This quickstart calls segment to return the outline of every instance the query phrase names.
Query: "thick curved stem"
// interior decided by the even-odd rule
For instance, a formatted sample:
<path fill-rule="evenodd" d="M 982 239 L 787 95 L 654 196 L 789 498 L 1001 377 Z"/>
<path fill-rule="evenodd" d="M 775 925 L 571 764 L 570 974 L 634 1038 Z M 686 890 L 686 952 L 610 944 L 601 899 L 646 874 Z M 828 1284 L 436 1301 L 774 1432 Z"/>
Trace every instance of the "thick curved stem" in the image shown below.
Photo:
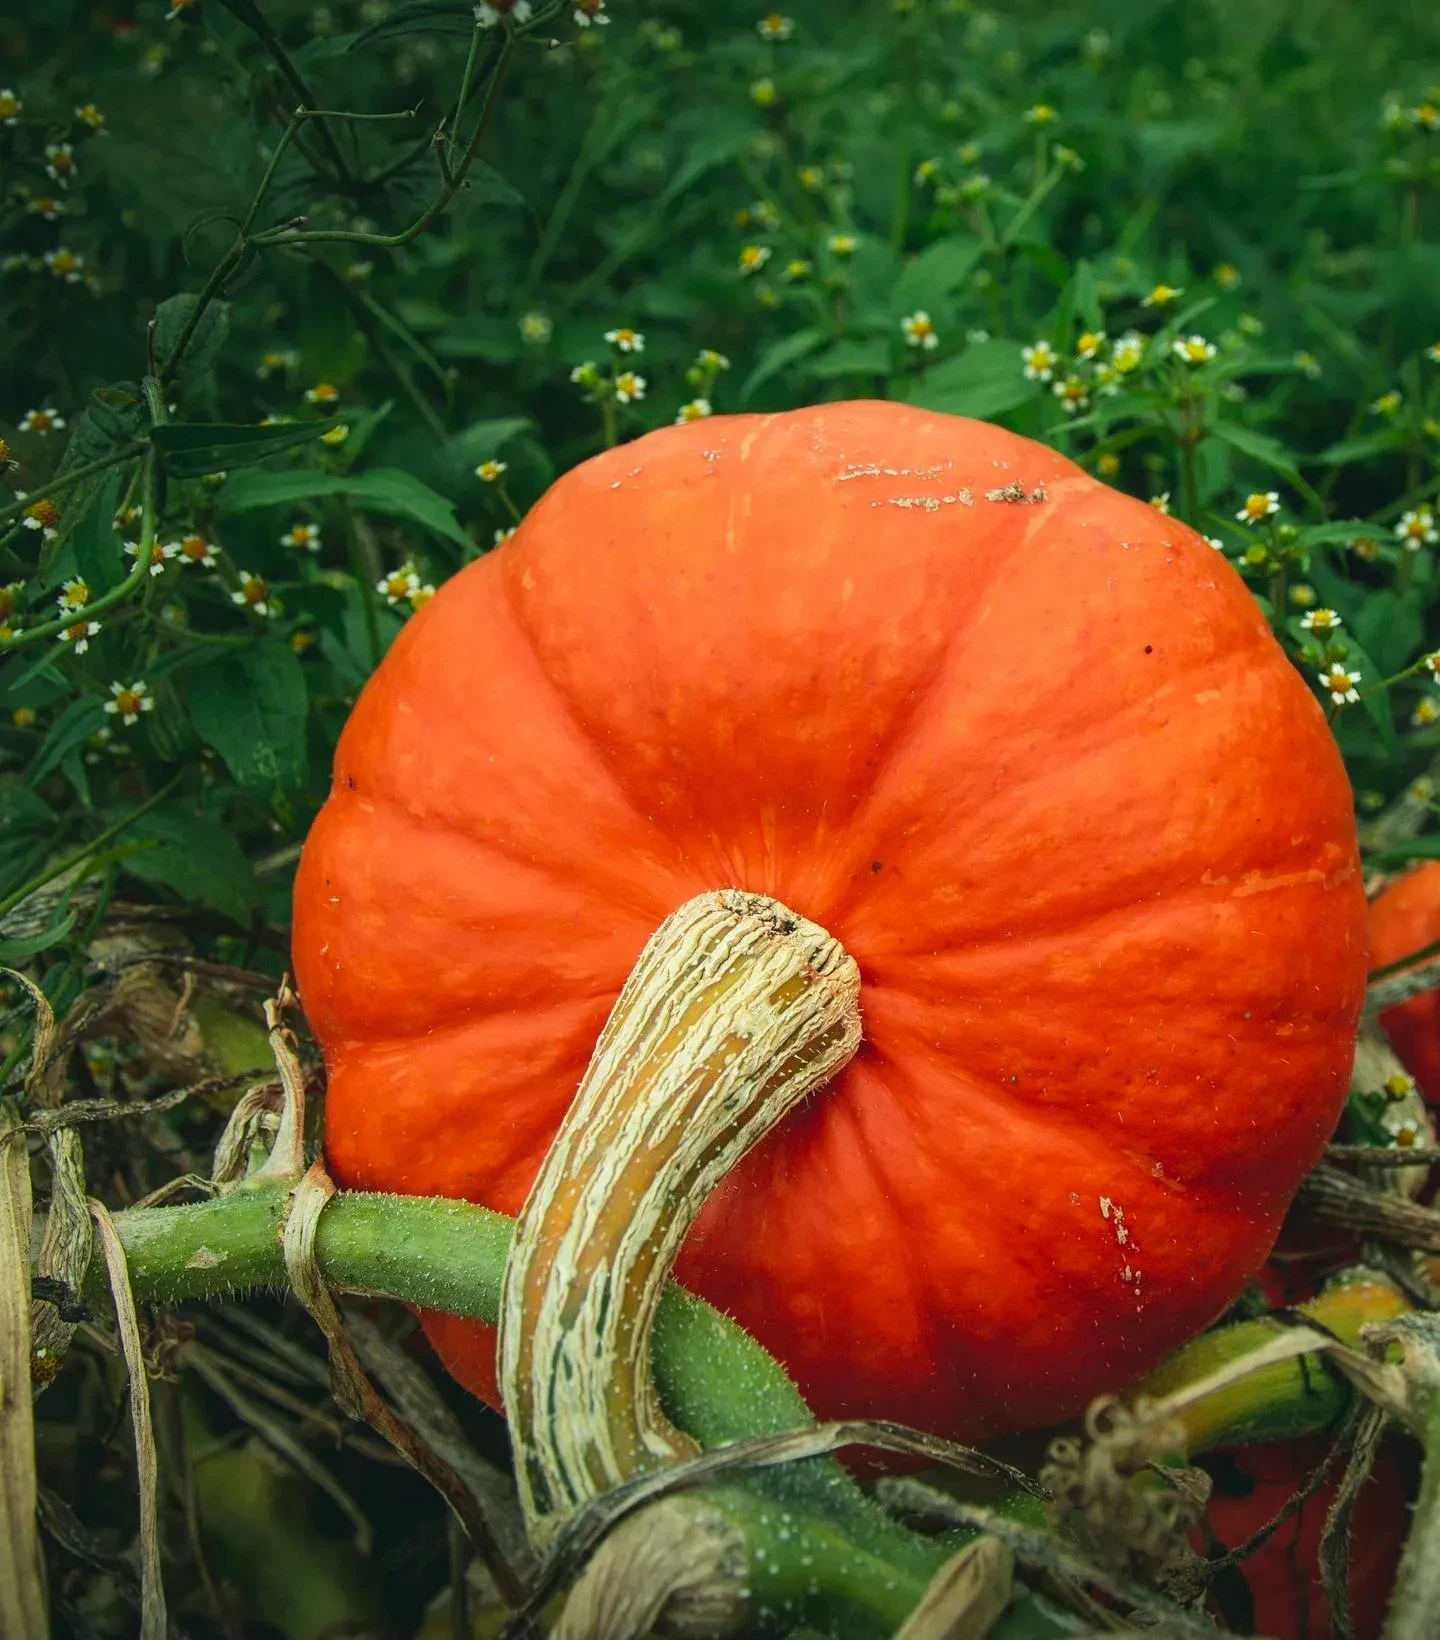
<path fill-rule="evenodd" d="M 699 896 L 672 914 L 650 939 L 615 1005 L 575 1098 L 521 1215 L 502 1293 L 499 1362 L 522 1502 L 532 1539 L 542 1548 L 580 1505 L 635 1475 L 695 1453 L 695 1444 L 664 1417 L 651 1373 L 651 1335 L 660 1294 L 682 1240 L 709 1195 L 745 1153 L 800 1101 L 849 1061 L 860 1042 L 859 973 L 853 961 L 827 932 L 766 897 L 728 890 Z"/>

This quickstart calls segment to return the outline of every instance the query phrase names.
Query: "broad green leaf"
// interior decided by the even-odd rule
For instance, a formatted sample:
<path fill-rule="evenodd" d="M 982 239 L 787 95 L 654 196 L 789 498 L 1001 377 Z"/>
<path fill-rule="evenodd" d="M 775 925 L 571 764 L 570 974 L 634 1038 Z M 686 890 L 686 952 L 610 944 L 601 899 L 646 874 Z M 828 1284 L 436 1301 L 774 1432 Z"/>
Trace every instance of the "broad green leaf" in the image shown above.
<path fill-rule="evenodd" d="M 67 754 L 80 748 L 89 737 L 97 732 L 107 721 L 101 701 L 89 698 L 80 698 L 71 702 L 51 725 L 27 775 L 28 784 L 35 785 L 60 766 Z"/>
<path fill-rule="evenodd" d="M 392 7 L 386 15 L 356 35 L 350 47 L 352 51 L 379 41 L 422 32 L 468 35 L 476 29 L 473 7 L 453 0 L 402 0 L 401 4 Z"/>
<path fill-rule="evenodd" d="M 438 453 L 436 476 L 452 484 L 458 484 L 472 477 L 475 468 L 482 462 L 496 458 L 506 445 L 533 425 L 528 417 L 510 417 L 477 421 L 449 438 Z"/>
<path fill-rule="evenodd" d="M 741 387 L 740 402 L 748 402 L 757 388 L 770 378 L 823 345 L 826 339 L 824 331 L 807 327 L 773 343 L 763 354 Z"/>
<path fill-rule="evenodd" d="M 1211 425 L 1208 432 L 1243 455 L 1275 472 L 1314 505 L 1323 505 L 1320 498 L 1296 468 L 1292 453 L 1276 439 L 1233 423 L 1219 422 Z"/>
<path fill-rule="evenodd" d="M 841 340 L 823 352 L 807 359 L 804 367 L 807 374 L 824 379 L 856 374 L 883 375 L 889 372 L 891 359 L 891 347 L 887 341 L 878 338 Z"/>
<path fill-rule="evenodd" d="M 305 423 L 284 423 L 268 426 L 215 423 L 189 423 L 152 427 L 150 440 L 161 453 L 166 468 L 172 476 L 183 479 L 252 466 L 286 450 L 318 439 L 335 423 L 318 421 Z"/>
<path fill-rule="evenodd" d="M 377 469 L 360 474 L 311 471 L 291 472 L 249 471 L 229 480 L 220 493 L 221 510 L 234 513 L 332 496 L 344 496 L 361 509 L 409 519 L 468 551 L 474 544 L 456 520 L 452 504 L 420 480 L 399 469 Z"/>
<path fill-rule="evenodd" d="M 909 402 L 928 409 L 983 419 L 999 416 L 1032 400 L 1041 392 L 1040 385 L 1025 378 L 1021 349 L 1016 343 L 995 340 L 970 344 L 960 355 L 926 371 L 904 394 Z"/>
<path fill-rule="evenodd" d="M 34 875 L 44 861 L 54 842 L 58 821 L 51 807 L 32 790 L 11 780 L 0 783 L 0 896 L 7 895 Z"/>
<path fill-rule="evenodd" d="M 921 310 L 933 313 L 971 274 L 985 255 L 984 245 L 978 238 L 968 235 L 954 235 L 935 242 L 905 264 L 892 289 L 892 310 L 896 318 Z"/>
<path fill-rule="evenodd" d="M 130 875 L 170 889 L 182 899 L 207 906 L 243 924 L 258 901 L 258 889 L 248 860 L 231 829 L 178 807 L 163 807 L 142 816 L 124 830 L 125 840 L 148 845 L 123 859 L 123 867 Z"/>
<path fill-rule="evenodd" d="M 1326 465 L 1346 465 L 1359 462 L 1401 448 L 1401 433 L 1388 428 L 1378 432 L 1342 441 L 1326 449 L 1315 459 Z"/>
<path fill-rule="evenodd" d="M 201 374 L 212 366 L 228 334 L 229 323 L 228 304 L 213 300 L 205 308 L 187 346 L 180 370 L 183 376 L 189 377 Z M 167 364 L 199 304 L 198 294 L 184 293 L 166 299 L 156 308 L 154 345 L 157 358 Z"/>
<path fill-rule="evenodd" d="M 193 669 L 188 678 L 191 720 L 200 736 L 220 753 L 238 784 L 263 789 L 294 790 L 303 783 L 307 769 L 306 746 L 307 687 L 301 663 L 286 641 L 269 638 L 254 646 Z"/>
<path fill-rule="evenodd" d="M 1402 594 L 1386 587 L 1370 592 L 1352 618 L 1351 629 L 1355 638 L 1372 657 L 1385 676 L 1403 670 L 1421 650 L 1425 641 L 1424 602 L 1420 593 L 1414 589 Z"/>
<path fill-rule="evenodd" d="M 57 477 L 114 455 L 135 444 L 143 432 L 145 417 L 139 391 L 132 384 L 124 383 L 95 390 L 86 407 L 75 420 L 68 443 L 57 470 Z M 56 499 L 60 512 L 60 525 L 54 537 L 44 544 L 40 556 L 40 573 L 46 575 L 73 534 L 86 521 L 112 474 L 106 470 L 78 482 Z"/>

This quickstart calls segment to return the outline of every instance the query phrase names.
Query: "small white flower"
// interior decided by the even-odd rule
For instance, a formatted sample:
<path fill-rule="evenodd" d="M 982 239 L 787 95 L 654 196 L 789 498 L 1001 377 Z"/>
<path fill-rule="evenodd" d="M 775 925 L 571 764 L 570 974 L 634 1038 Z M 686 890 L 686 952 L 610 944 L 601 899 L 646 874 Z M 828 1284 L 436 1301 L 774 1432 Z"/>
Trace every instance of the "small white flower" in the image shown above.
<path fill-rule="evenodd" d="M 0 126 L 11 127 L 18 123 L 24 107 L 23 102 L 10 88 L 0 89 Z"/>
<path fill-rule="evenodd" d="M 645 339 L 643 334 L 629 327 L 621 327 L 605 331 L 604 339 L 622 353 L 639 353 L 644 351 Z"/>
<path fill-rule="evenodd" d="M 206 568 L 214 567 L 218 560 L 215 546 L 204 536 L 196 532 L 166 543 L 162 549 L 163 555 L 167 560 L 178 560 L 185 564 Z"/>
<path fill-rule="evenodd" d="M 1405 512 L 1395 527 L 1394 533 L 1408 551 L 1417 552 L 1424 545 L 1431 545 L 1440 541 L 1440 533 L 1436 527 L 1435 515 L 1429 507 L 1422 507 Z"/>
<path fill-rule="evenodd" d="M 482 28 L 494 28 L 507 16 L 516 24 L 523 24 L 529 20 L 533 9 L 530 0 L 513 0 L 513 4 L 505 0 L 498 0 L 494 3 L 487 3 L 483 0 L 472 8 L 476 25 Z"/>
<path fill-rule="evenodd" d="M 625 371 L 616 376 L 614 384 L 616 400 L 623 405 L 644 399 L 646 388 L 646 378 L 633 372 Z"/>
<path fill-rule="evenodd" d="M 1217 349 L 1215 345 L 1199 334 L 1193 334 L 1187 337 L 1175 339 L 1172 343 L 1172 353 L 1185 364 L 1195 366 L 1208 362 L 1216 356 Z"/>
<path fill-rule="evenodd" d="M 82 578 L 76 577 L 64 582 L 57 597 L 57 604 L 62 614 L 81 610 L 90 601 L 91 591 L 89 586 Z"/>
<path fill-rule="evenodd" d="M 713 412 L 711 402 L 707 399 L 702 397 L 693 399 L 682 405 L 675 418 L 675 425 L 682 425 L 710 417 Z"/>
<path fill-rule="evenodd" d="M 1319 675 L 1320 686 L 1329 693 L 1332 700 L 1337 705 L 1357 702 L 1360 697 L 1356 685 L 1362 680 L 1359 671 L 1348 670 L 1340 663 L 1335 663 Z"/>
<path fill-rule="evenodd" d="M 1050 382 L 1059 357 L 1050 343 L 1042 339 L 1021 350 L 1024 364 L 1024 375 L 1027 379 L 1042 382 Z"/>
<path fill-rule="evenodd" d="M 1078 375 L 1069 375 L 1063 380 L 1054 382 L 1052 388 L 1053 395 L 1058 398 L 1065 413 L 1073 416 L 1088 407 L 1089 397 L 1087 383 Z"/>
<path fill-rule="evenodd" d="M 45 149 L 46 171 L 50 178 L 66 186 L 79 173 L 72 146 L 68 143 L 48 144 Z"/>
<path fill-rule="evenodd" d="M 756 25 L 756 29 L 761 38 L 773 42 L 782 42 L 791 39 L 794 27 L 793 19 L 777 12 L 773 12 L 759 19 Z"/>
<path fill-rule="evenodd" d="M 511 526 L 504 528 L 497 528 L 493 535 L 493 545 L 498 546 L 510 538 L 515 534 L 516 526 Z"/>
<path fill-rule="evenodd" d="M 770 259 L 773 253 L 770 247 L 756 244 L 747 244 L 741 248 L 738 257 L 738 265 L 742 274 L 750 275 L 758 272 Z"/>
<path fill-rule="evenodd" d="M 1218 552 L 1225 552 L 1225 546 L 1223 539 L 1213 536 L 1202 536 L 1202 539 L 1213 549 Z"/>
<path fill-rule="evenodd" d="M 930 352 L 937 348 L 939 338 L 932 320 L 925 310 L 918 310 L 899 321 L 908 346 L 920 348 Z"/>
<path fill-rule="evenodd" d="M 1301 618 L 1300 625 L 1305 630 L 1327 633 L 1335 631 L 1343 625 L 1343 620 L 1337 611 L 1329 608 L 1317 608 L 1306 612 Z"/>
<path fill-rule="evenodd" d="M 577 0 L 572 14 L 576 25 L 584 29 L 593 25 L 606 26 L 612 21 L 606 11 L 606 0 Z"/>
<path fill-rule="evenodd" d="M 728 357 L 712 349 L 707 348 L 701 350 L 696 359 L 696 367 L 702 371 L 717 372 L 730 369 L 731 363 Z"/>
<path fill-rule="evenodd" d="M 1172 287 L 1162 282 L 1154 286 L 1141 300 L 1142 307 L 1162 307 L 1169 304 L 1185 293 L 1183 289 Z"/>
<path fill-rule="evenodd" d="M 1087 360 L 1095 358 L 1102 350 L 1106 341 L 1106 333 L 1102 330 L 1082 332 L 1076 343 L 1076 354 L 1078 359 Z"/>
<path fill-rule="evenodd" d="M 411 600 L 413 595 L 423 585 L 412 563 L 407 562 L 385 576 L 376 583 L 376 591 L 381 594 L 392 607 Z"/>
<path fill-rule="evenodd" d="M 164 547 L 158 542 L 152 542 L 149 551 L 148 563 L 150 577 L 156 577 L 163 573 L 166 557 Z M 132 541 L 124 543 L 124 553 L 138 564 L 141 556 L 141 546 L 139 542 Z"/>
<path fill-rule="evenodd" d="M 1171 511 L 1171 492 L 1165 491 L 1149 497 L 1149 505 L 1159 512 L 1168 516 Z"/>
<path fill-rule="evenodd" d="M 1280 506 L 1278 491 L 1250 493 L 1235 516 L 1237 521 L 1249 525 L 1258 523 L 1279 512 Z"/>
<path fill-rule="evenodd" d="M 44 264 L 53 276 L 69 284 L 77 284 L 83 282 L 85 275 L 85 257 L 63 246 L 45 252 L 43 258 Z"/>
<path fill-rule="evenodd" d="M 231 601 L 238 606 L 247 607 L 260 616 L 267 616 L 271 609 L 269 587 L 264 577 L 248 572 L 241 572 L 239 589 L 231 594 Z"/>
<path fill-rule="evenodd" d="M 507 470 L 507 463 L 493 459 L 489 459 L 480 463 L 475 470 L 475 476 L 487 484 L 496 484 Z"/>
<path fill-rule="evenodd" d="M 77 655 L 86 653 L 89 647 L 89 640 L 101 631 L 101 623 L 95 620 L 82 619 L 64 628 L 61 634 L 61 641 L 70 644 Z"/>
<path fill-rule="evenodd" d="M 853 255 L 858 248 L 859 241 L 855 235 L 844 233 L 831 234 L 827 241 L 828 248 L 832 255 L 843 258 Z"/>
<path fill-rule="evenodd" d="M 1429 346 L 1425 350 L 1425 357 L 1433 363 L 1440 364 L 1440 342 Z"/>
<path fill-rule="evenodd" d="M 1112 355 L 1112 362 L 1115 369 L 1123 375 L 1134 372 L 1143 363 L 1146 346 L 1146 339 L 1140 332 L 1130 331 L 1122 335 L 1115 344 Z"/>
<path fill-rule="evenodd" d="M 315 554 L 319 552 L 322 544 L 320 527 L 312 523 L 295 523 L 278 538 L 281 545 Z"/>
<path fill-rule="evenodd" d="M 111 698 L 104 703 L 104 713 L 119 716 L 125 726 L 133 725 L 141 714 L 153 710 L 154 701 L 145 682 L 137 681 L 128 685 L 115 681 L 109 685 Z"/>
<path fill-rule="evenodd" d="M 17 425 L 20 432 L 33 432 L 44 437 L 53 431 L 63 430 L 66 424 L 65 418 L 50 408 L 34 408 L 26 412 Z"/>
<path fill-rule="evenodd" d="M 533 345 L 542 345 L 549 342 L 553 334 L 553 321 L 545 314 L 538 312 L 528 312 L 520 317 L 519 326 L 522 338 L 526 342 Z M 608 17 L 601 21 L 608 22 Z"/>

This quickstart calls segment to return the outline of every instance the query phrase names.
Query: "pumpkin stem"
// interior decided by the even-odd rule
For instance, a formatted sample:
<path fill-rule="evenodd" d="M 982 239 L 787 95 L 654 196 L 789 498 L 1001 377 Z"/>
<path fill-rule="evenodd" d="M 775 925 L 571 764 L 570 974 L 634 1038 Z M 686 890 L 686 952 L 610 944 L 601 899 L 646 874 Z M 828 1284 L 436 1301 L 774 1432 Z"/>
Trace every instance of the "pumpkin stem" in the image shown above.
<path fill-rule="evenodd" d="M 693 898 L 666 919 L 644 948 L 604 1028 L 584 1077 L 520 1216 L 501 1295 L 499 1369 L 527 1526 L 538 1549 L 545 1547 L 578 1507 L 635 1475 L 695 1454 L 698 1446 L 669 1422 L 659 1404 L 651 1369 L 651 1333 L 660 1293 L 682 1241 L 709 1195 L 732 1168 L 788 1111 L 847 1064 L 860 1043 L 859 972 L 853 960 L 826 931 L 764 896 L 727 889 Z"/>

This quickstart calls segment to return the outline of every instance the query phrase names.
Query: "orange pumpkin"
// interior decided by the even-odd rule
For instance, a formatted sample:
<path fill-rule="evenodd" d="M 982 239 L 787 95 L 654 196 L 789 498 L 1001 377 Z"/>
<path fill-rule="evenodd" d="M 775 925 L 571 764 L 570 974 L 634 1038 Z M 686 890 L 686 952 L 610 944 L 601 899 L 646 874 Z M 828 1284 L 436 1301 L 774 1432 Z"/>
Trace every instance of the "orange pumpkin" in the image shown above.
<path fill-rule="evenodd" d="M 1440 860 L 1417 866 L 1383 890 L 1371 904 L 1369 918 L 1371 964 L 1376 968 L 1398 961 L 1440 939 Z M 1378 1017 L 1396 1052 L 1428 1101 L 1440 1101 L 1440 991 L 1430 990 L 1382 1012 Z"/>
<path fill-rule="evenodd" d="M 1365 971 L 1364 913 L 1348 782 L 1322 713 L 1226 562 L 1184 525 L 1099 483 L 1053 451 L 997 428 L 893 404 L 860 402 L 667 428 L 587 462 L 558 481 L 509 542 L 453 579 L 403 631 L 355 707 L 297 877 L 294 952 L 304 1004 L 330 1065 L 325 1139 L 332 1174 L 347 1187 L 461 1197 L 517 1213 L 630 966 L 661 919 L 697 892 L 729 885 L 770 895 L 829 929 L 860 964 L 864 1045 L 836 1081 L 747 1156 L 708 1204 L 679 1256 L 678 1277 L 744 1324 L 785 1362 L 820 1415 L 883 1414 L 960 1437 L 1049 1422 L 1132 1380 L 1221 1311 L 1262 1263 L 1298 1181 L 1319 1155 L 1342 1104 Z M 427 1328 L 453 1374 L 493 1400 L 493 1334 L 475 1323 L 430 1316 Z"/>
<path fill-rule="evenodd" d="M 1344 1470 L 1343 1459 L 1323 1485 L 1238 1568 L 1248 1586 L 1253 1612 L 1246 1630 L 1278 1640 L 1328 1640 L 1331 1632 L 1319 1569 L 1319 1550 L 1325 1522 Z M 1358 1496 L 1353 1514 L 1348 1590 L 1355 1640 L 1379 1640 L 1411 1517 L 1398 1449 L 1391 1442 L 1381 1449 L 1370 1476 Z M 1329 1443 L 1324 1437 L 1283 1443 L 1236 1448 L 1221 1466 L 1207 1511 L 1210 1527 L 1224 1547 L 1233 1549 L 1273 1519 L 1304 1486 L 1324 1459 Z"/>

